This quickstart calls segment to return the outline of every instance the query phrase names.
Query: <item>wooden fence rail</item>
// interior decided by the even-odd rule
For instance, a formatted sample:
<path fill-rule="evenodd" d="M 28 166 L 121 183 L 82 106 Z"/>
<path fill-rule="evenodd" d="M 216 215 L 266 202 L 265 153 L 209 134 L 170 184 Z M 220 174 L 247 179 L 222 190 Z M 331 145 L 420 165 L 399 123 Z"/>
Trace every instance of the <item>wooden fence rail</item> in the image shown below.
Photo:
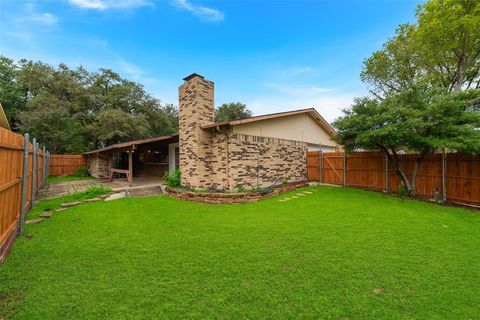
<path fill-rule="evenodd" d="M 319 151 L 308 151 L 307 156 L 307 172 L 309 181 L 319 181 L 324 183 L 356 187 L 386 192 L 397 191 L 401 183 L 384 154 L 379 152 L 359 152 L 349 153 L 339 152 L 323 153 Z M 425 158 L 418 171 L 416 184 L 417 196 L 429 199 L 461 204 L 480 206 L 480 157 L 452 153 L 447 154 L 430 154 Z M 400 164 L 409 179 L 411 179 L 416 156 L 412 154 L 400 155 Z"/>
<path fill-rule="evenodd" d="M 66 154 L 52 154 L 49 168 L 50 172 L 49 171 L 50 176 L 56 176 L 73 175 L 78 169 L 82 168 L 86 168 L 87 164 L 86 157 L 83 155 L 74 154 L 70 155 Z"/>
<path fill-rule="evenodd" d="M 0 127 L 0 264 L 2 263 L 17 234 L 23 231 L 24 218 L 29 209 L 32 208 L 34 202 L 40 188 L 45 185 L 48 172 L 49 153 L 44 148 L 40 149 L 38 144 L 35 139 L 30 144 L 28 134 L 24 136 L 12 132 Z"/>

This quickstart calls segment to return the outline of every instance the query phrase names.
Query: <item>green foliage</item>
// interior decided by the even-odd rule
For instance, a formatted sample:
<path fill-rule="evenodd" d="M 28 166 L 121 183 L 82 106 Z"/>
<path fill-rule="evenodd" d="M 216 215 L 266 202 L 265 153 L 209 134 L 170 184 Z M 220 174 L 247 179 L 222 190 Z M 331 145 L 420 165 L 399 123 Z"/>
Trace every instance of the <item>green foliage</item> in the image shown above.
<path fill-rule="evenodd" d="M 409 193 L 415 195 L 415 188 L 416 170 L 413 174 L 412 180 L 408 179 L 400 164 L 397 156 L 400 151 L 408 151 L 417 152 L 418 167 L 426 153 L 445 148 L 468 153 L 480 153 L 480 90 L 472 90 L 451 93 L 444 89 L 434 89 L 414 88 L 382 100 L 368 98 L 356 99 L 354 104 L 349 108 L 344 110 L 344 115 L 334 122 L 334 126 L 339 130 L 335 139 L 346 146 L 347 150 L 363 149 L 370 150 L 381 150 L 389 157 L 396 173 Z"/>
<path fill-rule="evenodd" d="M 249 110 L 245 104 L 233 102 L 231 103 L 227 103 L 223 104 L 215 109 L 215 121 L 219 122 L 222 121 L 242 119 L 248 118 L 252 116 L 252 111 Z"/>
<path fill-rule="evenodd" d="M 88 168 L 77 168 L 74 175 L 78 177 L 86 177 L 90 176 L 90 170 L 89 172 Z"/>
<path fill-rule="evenodd" d="M 103 185 L 95 185 L 88 187 L 85 191 L 81 191 L 75 192 L 69 195 L 71 197 L 75 200 L 80 200 L 92 198 L 111 193 L 112 191 L 111 189 Z"/>
<path fill-rule="evenodd" d="M 181 184 L 181 173 L 180 169 L 176 168 L 173 172 L 165 172 L 165 174 L 164 179 L 168 186 L 173 187 L 179 187 Z"/>
<path fill-rule="evenodd" d="M 179 200 L 164 196 L 122 199 L 108 202 L 88 203 L 68 209 L 39 224 L 25 226 L 26 236 L 18 237 L 0 272 L 0 319 L 121 319 L 127 318 L 143 319 L 201 319 L 223 317 L 227 319 L 292 319 L 299 318 L 322 319 L 475 319 L 478 313 L 479 245 L 480 215 L 465 209 L 436 205 L 420 201 L 399 199 L 379 193 L 347 188 L 323 187 L 310 187 L 259 202 L 237 205 L 212 205 Z M 55 208 L 69 199 L 43 200 L 27 217 L 38 216 L 47 206 Z M 318 191 L 306 196 L 284 202 L 277 201 L 305 190 Z"/>
<path fill-rule="evenodd" d="M 132 139 L 170 134 L 178 131 L 178 110 L 172 105 L 162 106 L 159 100 L 146 93 L 142 85 L 122 78 L 112 70 L 102 69 L 92 73 L 81 67 L 72 70 L 64 64 L 54 67 L 45 63 L 26 60 L 14 61 L 0 55 L 0 100 L 14 129 L 38 138 L 52 153 L 76 153 Z"/>
<path fill-rule="evenodd" d="M 416 15 L 418 22 L 414 24 L 404 24 L 399 26 L 394 37 L 390 39 L 384 44 L 382 49 L 372 54 L 364 63 L 361 79 L 371 86 L 372 93 L 382 98 L 397 94 L 415 85 L 424 85 L 443 88 L 449 91 L 476 88 L 480 88 L 480 1 L 450 0 L 436 1 L 432 0 L 420 5 Z"/>
<path fill-rule="evenodd" d="M 405 187 L 403 185 L 399 185 L 396 190 L 396 194 L 397 193 L 401 196 L 408 196 L 409 194 Z"/>
<path fill-rule="evenodd" d="M 48 182 L 58 182 L 71 181 L 86 180 L 91 179 L 95 179 L 94 177 L 90 176 L 49 176 L 48 178 Z"/>

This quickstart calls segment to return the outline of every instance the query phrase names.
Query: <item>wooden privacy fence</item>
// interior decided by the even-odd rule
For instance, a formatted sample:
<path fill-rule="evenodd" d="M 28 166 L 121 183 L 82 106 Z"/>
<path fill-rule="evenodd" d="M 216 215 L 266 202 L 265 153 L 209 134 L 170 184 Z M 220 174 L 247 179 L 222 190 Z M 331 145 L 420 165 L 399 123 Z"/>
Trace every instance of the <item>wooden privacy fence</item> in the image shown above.
<path fill-rule="evenodd" d="M 30 144 L 28 134 L 24 136 L 12 132 L 0 127 L 0 264 L 2 263 L 17 234 L 22 233 L 26 214 L 32 207 L 36 197 L 40 188 L 45 185 L 48 175 L 48 170 L 49 154 L 44 148 L 41 150 L 35 138 Z"/>
<path fill-rule="evenodd" d="M 83 155 L 74 154 L 76 155 L 60 154 L 52 154 L 50 160 L 50 170 L 49 174 L 52 176 L 58 176 L 71 175 L 75 174 L 76 170 L 80 168 L 86 168 L 87 164 L 86 157 Z"/>
<path fill-rule="evenodd" d="M 319 151 L 307 151 L 307 171 L 309 180 L 332 184 L 356 187 L 388 192 L 397 190 L 401 183 L 384 154 L 379 152 L 361 152 L 347 153 L 341 152 L 323 153 Z M 416 188 L 417 196 L 429 199 L 437 199 L 446 202 L 479 206 L 480 202 L 480 157 L 453 153 L 443 154 L 428 154 L 421 164 L 417 176 Z M 416 155 L 412 154 L 400 155 L 400 164 L 406 175 L 411 181 Z"/>

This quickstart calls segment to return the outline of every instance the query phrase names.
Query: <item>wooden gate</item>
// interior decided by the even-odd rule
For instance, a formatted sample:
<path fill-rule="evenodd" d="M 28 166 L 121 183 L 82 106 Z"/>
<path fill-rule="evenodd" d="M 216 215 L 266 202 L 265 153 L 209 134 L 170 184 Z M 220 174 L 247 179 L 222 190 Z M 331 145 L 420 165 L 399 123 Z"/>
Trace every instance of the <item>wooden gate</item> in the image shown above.
<path fill-rule="evenodd" d="M 307 156 L 307 172 L 309 181 L 320 181 L 324 183 L 331 184 L 344 185 L 344 162 L 345 160 L 343 152 L 334 152 L 324 153 L 320 151 L 308 151 Z"/>

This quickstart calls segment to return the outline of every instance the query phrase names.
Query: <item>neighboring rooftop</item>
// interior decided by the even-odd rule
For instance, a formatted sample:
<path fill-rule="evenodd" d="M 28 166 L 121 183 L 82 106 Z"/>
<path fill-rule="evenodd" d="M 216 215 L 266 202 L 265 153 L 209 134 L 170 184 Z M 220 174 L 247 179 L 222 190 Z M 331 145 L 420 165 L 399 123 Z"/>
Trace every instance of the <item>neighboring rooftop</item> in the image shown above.
<path fill-rule="evenodd" d="M 268 120 L 276 118 L 285 117 L 300 114 L 308 114 L 322 126 L 326 131 L 332 135 L 336 135 L 336 130 L 313 108 L 305 108 L 307 109 L 302 109 L 283 112 L 261 115 L 243 119 L 218 122 L 203 126 L 202 125 L 202 129 L 206 129 L 223 126 L 230 126 L 259 121 Z"/>
<path fill-rule="evenodd" d="M 5 129 L 11 130 L 11 128 L 9 124 L 8 120 L 1 104 L 0 105 L 0 127 L 7 128 Z"/>

